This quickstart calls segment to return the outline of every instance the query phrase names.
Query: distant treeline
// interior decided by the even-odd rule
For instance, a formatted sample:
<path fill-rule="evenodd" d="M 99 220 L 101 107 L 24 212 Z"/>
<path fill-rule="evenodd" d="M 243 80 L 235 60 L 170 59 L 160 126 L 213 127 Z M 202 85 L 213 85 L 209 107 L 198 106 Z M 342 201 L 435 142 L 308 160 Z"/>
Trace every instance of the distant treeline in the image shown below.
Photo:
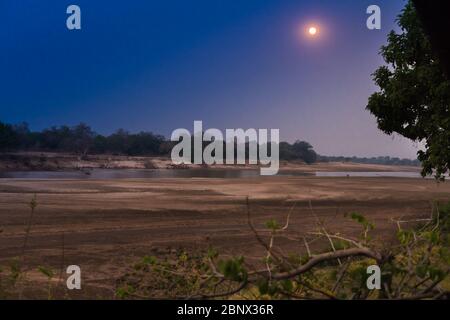
<path fill-rule="evenodd" d="M 111 135 L 102 135 L 95 132 L 87 125 L 82 123 L 73 127 L 67 126 L 52 127 L 41 131 L 31 131 L 26 123 L 15 125 L 7 124 L 0 122 L 0 151 L 4 152 L 21 151 L 65 152 L 83 155 L 92 154 L 107 154 L 137 156 L 169 156 L 172 148 L 176 143 L 169 140 L 163 136 L 149 132 L 129 133 L 121 128 Z M 303 141 L 297 141 L 294 143 L 280 142 L 279 146 L 280 160 L 300 160 L 309 164 L 317 162 L 350 162 L 370 164 L 403 165 L 420 165 L 419 161 L 415 160 L 385 157 L 375 157 L 367 158 L 317 155 L 310 143 Z"/>
<path fill-rule="evenodd" d="M 83 155 L 90 154 L 100 154 L 105 153 L 131 155 L 164 155 L 170 153 L 170 146 L 166 146 L 167 141 L 163 136 L 154 134 L 150 132 L 141 132 L 136 134 L 132 134 L 124 130 L 120 129 L 116 132 L 108 136 L 101 135 L 95 132 L 87 125 L 82 123 L 73 127 L 65 126 L 53 127 L 39 131 L 31 131 L 26 124 L 13 125 L 0 123 L 0 150 L 5 151 L 34 151 L 57 152 L 64 152 L 75 153 Z"/>
<path fill-rule="evenodd" d="M 375 157 L 358 157 L 352 156 L 354 157 L 332 156 L 323 156 L 318 156 L 318 161 L 323 162 L 348 162 L 368 164 L 396 165 L 419 166 L 421 164 L 419 160 L 403 159 L 396 157 L 383 156 Z"/>
<path fill-rule="evenodd" d="M 171 149 L 177 142 L 170 141 L 163 136 L 150 132 L 130 133 L 121 129 L 110 135 L 102 135 L 95 132 L 87 125 L 82 123 L 72 127 L 66 126 L 52 127 L 38 132 L 30 130 L 27 124 L 24 123 L 16 125 L 7 124 L 0 122 L 0 151 L 6 152 L 21 151 L 62 152 L 74 153 L 82 155 L 93 154 L 107 154 L 137 156 L 166 156 L 170 155 Z M 301 160 L 308 164 L 316 162 L 318 156 L 311 145 L 307 142 L 301 141 L 297 141 L 292 144 L 284 142 L 279 143 L 280 160 Z M 204 147 L 208 144 L 204 142 Z M 248 152 L 248 143 L 246 147 Z"/>

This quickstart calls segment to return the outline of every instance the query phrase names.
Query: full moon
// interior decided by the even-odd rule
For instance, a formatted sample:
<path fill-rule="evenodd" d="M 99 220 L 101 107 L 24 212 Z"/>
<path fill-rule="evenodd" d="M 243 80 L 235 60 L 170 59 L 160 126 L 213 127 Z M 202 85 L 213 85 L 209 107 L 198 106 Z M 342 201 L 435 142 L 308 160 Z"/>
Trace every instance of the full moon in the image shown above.
<path fill-rule="evenodd" d="M 311 36 L 312 36 L 316 35 L 318 30 L 316 29 L 318 28 L 311 26 L 313 27 L 309 27 L 308 32 Z"/>

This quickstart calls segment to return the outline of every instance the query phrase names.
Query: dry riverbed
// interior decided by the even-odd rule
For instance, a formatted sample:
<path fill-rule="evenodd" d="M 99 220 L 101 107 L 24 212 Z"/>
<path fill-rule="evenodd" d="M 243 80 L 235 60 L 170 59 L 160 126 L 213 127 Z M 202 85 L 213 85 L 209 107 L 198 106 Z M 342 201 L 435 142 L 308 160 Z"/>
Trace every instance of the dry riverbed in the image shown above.
<path fill-rule="evenodd" d="M 296 239 L 316 228 L 316 221 L 309 206 L 310 200 L 315 215 L 319 216 L 332 231 L 353 235 L 358 234 L 360 228 L 343 215 L 348 212 L 357 211 L 366 215 L 377 227 L 374 235 L 386 241 L 391 241 L 395 226 L 391 218 L 429 217 L 431 210 L 431 201 L 450 201 L 450 187 L 449 183 L 439 184 L 430 179 L 398 178 L 358 178 L 298 177 L 280 176 L 231 179 L 199 178 L 91 180 L 34 180 L 0 179 L 0 265 L 7 266 L 16 258 L 24 259 L 27 280 L 31 281 L 33 290 L 23 293 L 31 297 L 42 296 L 47 279 L 35 270 L 40 266 L 51 268 L 58 276 L 63 267 L 74 263 L 82 268 L 83 291 L 64 291 L 64 281 L 60 283 L 55 282 L 55 294 L 76 298 L 114 298 L 115 283 L 127 267 L 144 255 L 163 255 L 170 250 L 181 248 L 188 250 L 202 250 L 212 245 L 225 255 L 245 255 L 249 261 L 260 262 L 263 254 L 248 226 L 245 202 L 246 196 L 250 198 L 251 215 L 258 229 L 264 229 L 264 222 L 275 217 L 282 224 L 295 202 L 287 234 L 275 242 L 286 252 L 297 252 L 302 249 Z M 25 226 L 30 214 L 29 203 L 35 193 L 37 200 L 37 207 L 32 222 L 30 237 L 23 258 L 21 254 L 25 235 Z"/>

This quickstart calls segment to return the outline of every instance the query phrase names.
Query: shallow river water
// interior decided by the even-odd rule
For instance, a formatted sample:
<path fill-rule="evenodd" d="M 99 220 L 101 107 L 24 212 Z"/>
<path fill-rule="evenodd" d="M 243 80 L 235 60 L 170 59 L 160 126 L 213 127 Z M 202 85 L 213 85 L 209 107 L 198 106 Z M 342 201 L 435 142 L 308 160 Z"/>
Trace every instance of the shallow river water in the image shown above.
<path fill-rule="evenodd" d="M 20 171 L 0 172 L 0 178 L 17 179 L 122 179 L 145 178 L 237 178 L 260 177 L 260 170 L 236 169 L 182 169 L 178 170 L 170 169 L 158 169 L 154 170 L 146 169 L 95 169 L 83 171 Z M 416 172 L 323 172 L 325 171 L 317 172 L 280 171 L 277 176 L 306 176 L 329 177 L 390 177 L 413 178 L 421 178 L 420 173 Z"/>

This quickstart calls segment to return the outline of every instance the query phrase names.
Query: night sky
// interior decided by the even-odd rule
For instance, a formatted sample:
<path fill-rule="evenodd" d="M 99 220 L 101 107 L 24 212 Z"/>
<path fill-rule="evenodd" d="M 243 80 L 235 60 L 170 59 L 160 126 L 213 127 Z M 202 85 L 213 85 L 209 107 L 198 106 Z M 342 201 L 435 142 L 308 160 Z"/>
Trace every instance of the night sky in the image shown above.
<path fill-rule="evenodd" d="M 9 123 L 27 122 L 34 131 L 54 125 L 88 123 L 99 133 L 108 134 L 121 127 L 132 132 L 143 130 L 169 135 L 174 129 L 183 127 L 192 131 L 193 120 L 203 120 L 205 128 L 279 128 L 282 140 L 293 142 L 297 139 L 309 141 L 319 153 L 327 155 L 394 156 L 413 158 L 417 152 L 413 143 L 398 137 L 392 138 L 377 131 L 375 118 L 365 109 L 369 95 L 376 90 L 370 75 L 383 62 L 378 53 L 405 2 L 401 0 L 344 0 L 340 1 L 294 0 L 124 0 L 0 0 L 0 120 Z M 71 4 L 80 5 L 82 13 L 82 31 L 69 31 L 66 27 L 66 7 Z M 380 5 L 382 12 L 382 29 L 371 31 L 366 28 L 366 8 L 372 4 Z M 309 38 L 304 31 L 311 24 L 318 25 L 319 34 Z"/>

